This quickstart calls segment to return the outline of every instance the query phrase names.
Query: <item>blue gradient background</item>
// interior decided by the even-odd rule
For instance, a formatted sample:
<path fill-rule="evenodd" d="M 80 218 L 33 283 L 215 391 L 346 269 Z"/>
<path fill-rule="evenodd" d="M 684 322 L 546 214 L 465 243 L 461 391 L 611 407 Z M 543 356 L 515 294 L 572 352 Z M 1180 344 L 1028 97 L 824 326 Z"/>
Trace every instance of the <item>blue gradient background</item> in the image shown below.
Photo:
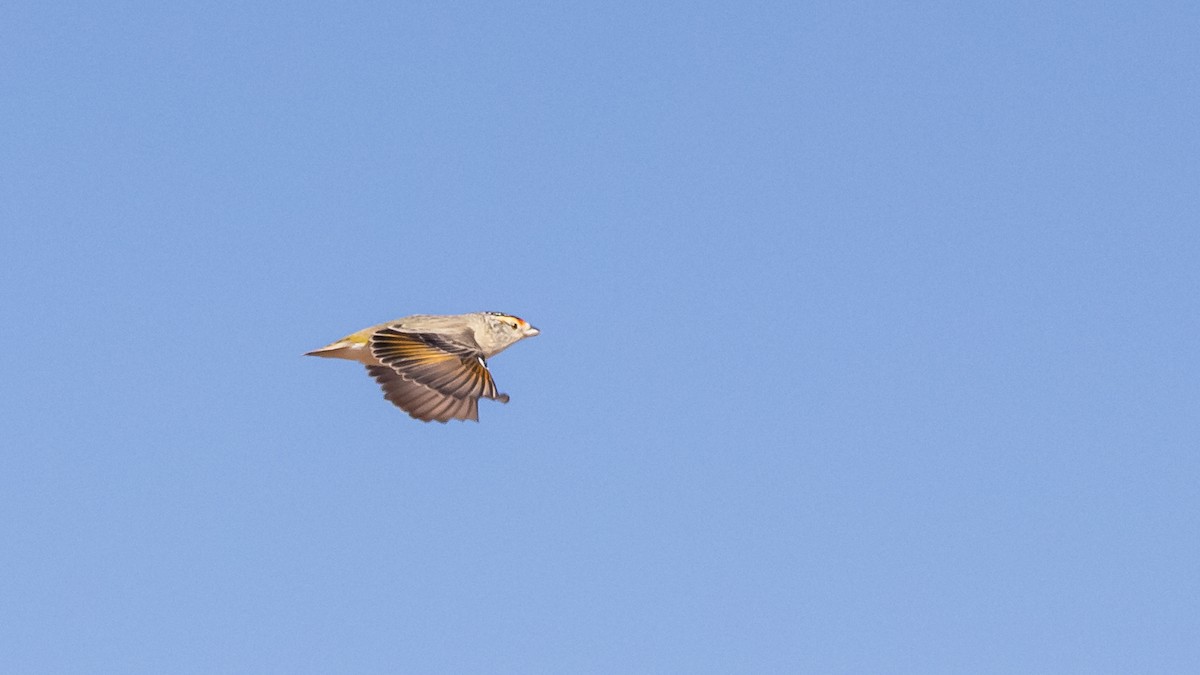
<path fill-rule="evenodd" d="M 0 10 L 0 539 L 0 657 L 7 672 L 690 672 L 1197 672 L 1200 668 L 1200 230 L 1200 12 L 1193 3 L 517 3 L 79 3 L 14 3 Z M 544 331 L 491 362 L 510 405 L 482 404 L 480 424 L 420 425 L 386 403 L 360 366 L 299 356 L 355 329 L 410 313 L 517 313 Z"/>

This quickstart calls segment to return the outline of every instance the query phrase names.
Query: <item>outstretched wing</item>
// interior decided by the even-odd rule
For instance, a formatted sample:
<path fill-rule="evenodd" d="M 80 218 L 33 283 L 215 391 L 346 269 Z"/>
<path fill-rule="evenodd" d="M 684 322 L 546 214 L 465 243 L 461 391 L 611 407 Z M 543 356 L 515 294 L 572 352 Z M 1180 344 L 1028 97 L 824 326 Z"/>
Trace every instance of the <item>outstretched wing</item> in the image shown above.
<path fill-rule="evenodd" d="M 413 418 L 424 421 L 436 421 L 444 423 L 452 419 L 478 421 L 478 398 L 469 396 L 461 398 L 450 396 L 407 378 L 402 374 L 389 366 L 383 365 L 369 365 L 366 370 L 380 384 L 386 399 L 405 411 Z"/>
<path fill-rule="evenodd" d="M 387 399 L 419 420 L 445 422 L 451 419 L 478 420 L 478 398 L 485 397 L 507 403 L 510 397 L 498 391 L 481 353 L 477 347 L 452 340 L 438 334 L 405 332 L 390 326 L 375 333 L 369 343 L 372 353 L 383 365 L 367 365 L 368 372 L 380 385 Z"/>
<path fill-rule="evenodd" d="M 436 334 L 405 332 L 389 326 L 371 336 L 370 347 L 375 358 L 413 381 L 447 395 L 459 398 L 467 397 L 501 399 L 507 397 L 499 393 L 478 347 L 465 345 Z"/>

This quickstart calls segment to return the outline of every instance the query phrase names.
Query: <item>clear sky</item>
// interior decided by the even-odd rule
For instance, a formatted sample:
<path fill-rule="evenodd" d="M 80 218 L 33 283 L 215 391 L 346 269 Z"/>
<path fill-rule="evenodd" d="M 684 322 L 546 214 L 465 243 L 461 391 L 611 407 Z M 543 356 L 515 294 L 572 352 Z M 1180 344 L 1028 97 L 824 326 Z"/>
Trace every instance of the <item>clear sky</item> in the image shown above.
<path fill-rule="evenodd" d="M 1194 2 L 1030 2 L 531 3 L 6 3 L 0 16 L 0 653 L 4 671 L 69 673 L 736 672 L 1200 672 L 1200 12 Z M 508 406 L 482 401 L 479 424 L 422 425 L 388 404 L 359 365 L 300 356 L 351 331 L 410 313 L 515 313 L 543 330 L 490 362 Z"/>

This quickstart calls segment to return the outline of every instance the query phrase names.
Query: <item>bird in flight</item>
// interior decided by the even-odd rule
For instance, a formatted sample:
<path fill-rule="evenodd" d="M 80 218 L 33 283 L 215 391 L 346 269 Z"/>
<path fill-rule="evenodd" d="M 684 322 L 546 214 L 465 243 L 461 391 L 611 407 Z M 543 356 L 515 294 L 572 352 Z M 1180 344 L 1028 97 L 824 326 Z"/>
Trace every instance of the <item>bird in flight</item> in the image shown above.
<path fill-rule="evenodd" d="M 458 315 L 415 315 L 368 327 L 305 355 L 346 359 L 365 363 L 368 373 L 381 385 L 385 398 L 417 420 L 446 422 L 452 419 L 478 421 L 478 399 L 487 398 L 507 403 L 509 395 L 499 392 L 487 367 L 487 359 L 525 338 L 538 335 L 540 331 L 521 318 L 497 312 L 480 312 Z"/>

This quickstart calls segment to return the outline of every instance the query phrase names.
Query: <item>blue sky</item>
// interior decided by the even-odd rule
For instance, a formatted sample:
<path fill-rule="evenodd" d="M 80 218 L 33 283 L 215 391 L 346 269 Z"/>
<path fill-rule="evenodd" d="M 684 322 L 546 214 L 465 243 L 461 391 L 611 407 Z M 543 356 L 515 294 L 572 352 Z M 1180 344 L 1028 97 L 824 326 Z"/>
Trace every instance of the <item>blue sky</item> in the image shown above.
<path fill-rule="evenodd" d="M 0 407 L 0 651 L 13 672 L 1188 672 L 1200 669 L 1200 356 L 1200 87 L 1200 13 L 1192 3 L 565 3 L 561 4 L 118 3 L 10 3 L 0 13 Z M 410 313 L 513 312 L 543 330 L 490 363 L 510 405 L 482 402 L 480 424 L 422 425 L 390 406 L 358 365 L 299 356 L 356 329 Z"/>

